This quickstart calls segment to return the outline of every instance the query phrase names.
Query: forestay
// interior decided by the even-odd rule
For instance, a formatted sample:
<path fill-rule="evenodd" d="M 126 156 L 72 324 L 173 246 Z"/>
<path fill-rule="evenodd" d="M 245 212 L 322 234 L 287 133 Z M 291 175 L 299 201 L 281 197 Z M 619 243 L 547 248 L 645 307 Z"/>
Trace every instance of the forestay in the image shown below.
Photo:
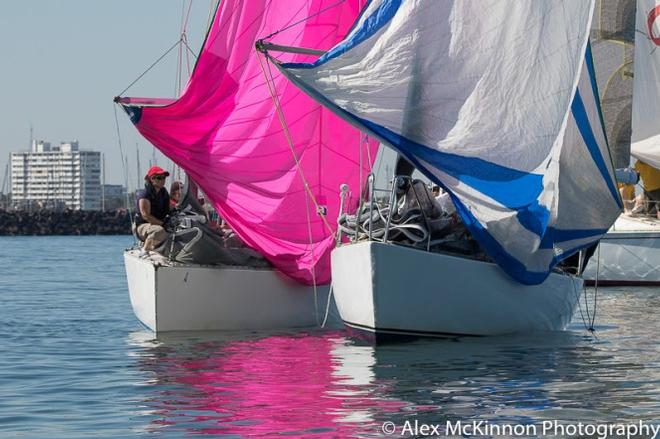
<path fill-rule="evenodd" d="M 154 145 L 185 170 L 211 200 L 221 215 L 246 243 L 263 254 L 281 271 L 302 282 L 312 283 L 314 273 L 318 283 L 326 283 L 330 281 L 329 254 L 334 245 L 333 233 L 339 208 L 339 185 L 346 182 L 357 192 L 363 184 L 377 149 L 377 142 L 368 142 L 368 152 L 361 133 L 308 97 L 275 70 L 270 85 L 279 98 L 295 153 L 295 159 L 277 113 L 266 79 L 271 73 L 262 71 L 262 56 L 254 48 L 256 40 L 289 27 L 272 38 L 277 43 L 327 50 L 344 37 L 357 17 L 364 0 L 348 0 L 338 4 L 333 0 L 223 0 L 220 4 L 191 78 L 180 98 L 169 105 L 157 107 L 141 107 L 145 104 L 160 104 L 162 100 L 121 98 L 140 133 Z M 301 61 L 314 59 L 304 55 L 281 54 L 281 61 Z M 317 207 L 326 213 L 326 221 L 317 212 Z"/>
<path fill-rule="evenodd" d="M 637 0 L 635 44 L 632 123 L 631 155 L 655 167 L 660 169 L 660 125 L 657 120 L 660 113 L 660 3 L 655 0 Z"/>
<path fill-rule="evenodd" d="M 600 114 L 588 40 L 593 2 L 586 0 L 557 1 L 481 0 L 442 1 L 410 0 L 372 0 L 349 36 L 312 64 L 290 63 L 278 66 L 297 85 L 340 116 L 392 146 L 436 182 L 449 190 L 460 214 L 475 238 L 506 272 L 520 282 L 530 284 L 542 283 L 557 262 L 599 240 L 620 212 L 620 204 Z"/>

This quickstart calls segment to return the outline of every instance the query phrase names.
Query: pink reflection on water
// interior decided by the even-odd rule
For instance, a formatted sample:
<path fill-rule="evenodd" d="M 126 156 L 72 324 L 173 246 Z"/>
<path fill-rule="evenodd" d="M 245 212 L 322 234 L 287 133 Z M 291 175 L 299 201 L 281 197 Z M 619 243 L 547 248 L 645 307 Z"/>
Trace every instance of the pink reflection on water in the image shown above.
<path fill-rule="evenodd" d="M 379 433 L 382 420 L 376 421 L 373 416 L 399 412 L 407 403 L 387 398 L 388 382 L 380 382 L 376 385 L 373 370 L 375 362 L 373 347 L 354 346 L 341 337 L 328 335 L 324 336 L 277 336 L 255 340 L 230 342 L 221 347 L 211 344 L 196 345 L 196 354 L 188 351 L 186 355 L 165 355 L 150 362 L 158 377 L 157 396 L 148 404 L 158 413 L 158 419 L 153 421 L 150 430 L 169 430 L 200 434 L 272 437 L 278 434 L 285 434 L 289 437 L 351 437 L 358 435 Z"/>

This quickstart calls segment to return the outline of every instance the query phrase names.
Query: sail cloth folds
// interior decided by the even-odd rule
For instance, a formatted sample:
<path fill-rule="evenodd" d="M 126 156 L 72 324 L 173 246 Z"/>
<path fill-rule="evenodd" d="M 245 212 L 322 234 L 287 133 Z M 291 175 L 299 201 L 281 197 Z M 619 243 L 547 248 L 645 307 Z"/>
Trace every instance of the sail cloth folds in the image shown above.
<path fill-rule="evenodd" d="M 317 282 L 326 283 L 330 281 L 329 254 L 334 245 L 333 233 L 339 208 L 339 186 L 346 182 L 356 194 L 364 181 L 377 151 L 377 141 L 366 141 L 359 131 L 308 97 L 274 69 L 272 86 L 277 93 L 300 166 L 297 165 L 280 122 L 267 84 L 268 66 L 264 75 L 255 46 L 257 40 L 295 23 L 299 23 L 275 35 L 272 40 L 277 44 L 326 50 L 346 36 L 357 17 L 365 0 L 347 0 L 339 4 L 332 0 L 223 0 L 220 4 L 193 73 L 181 97 L 168 106 L 150 107 L 129 104 L 131 99 L 120 99 L 140 133 L 182 168 L 202 189 L 222 216 L 245 242 L 262 253 L 281 271 L 299 281 L 311 283 L 314 268 Z M 306 61 L 314 58 L 303 55 L 281 54 L 281 61 Z M 325 213 L 326 222 L 317 212 L 317 207 Z M 304 188 L 303 175 L 310 191 Z"/>
<path fill-rule="evenodd" d="M 660 125 L 657 120 L 660 113 L 660 2 L 653 0 L 637 0 L 634 66 L 632 123 L 631 155 L 655 167 L 660 169 Z"/>
<path fill-rule="evenodd" d="M 436 2 L 421 0 L 372 0 L 348 37 L 313 63 L 290 63 L 278 65 L 282 72 L 306 92 L 340 116 L 392 146 L 436 182 L 448 189 L 466 225 L 488 254 L 513 278 L 528 285 L 542 282 L 557 262 L 599 240 L 615 219 L 621 209 L 598 104 L 598 95 L 587 41 L 594 2 L 587 0 L 556 1 L 470 0 Z"/>

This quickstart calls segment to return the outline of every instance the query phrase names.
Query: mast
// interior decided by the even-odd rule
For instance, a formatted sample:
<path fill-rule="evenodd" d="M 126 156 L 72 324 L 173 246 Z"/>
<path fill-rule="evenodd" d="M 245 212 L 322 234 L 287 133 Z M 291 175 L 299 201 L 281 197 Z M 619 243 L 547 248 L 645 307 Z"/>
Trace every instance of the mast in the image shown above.
<path fill-rule="evenodd" d="M 7 184 L 7 180 L 9 169 L 9 161 L 6 165 L 2 185 L 0 188 L 0 193 L 2 196 L 2 207 L 5 208 L 5 205 L 7 200 L 5 199 L 5 195 L 7 195 L 6 188 Z"/>
<path fill-rule="evenodd" d="M 5 169 L 2 186 L 0 188 L 0 193 L 5 194 L 5 191 L 7 180 L 9 168 L 9 163 L 7 163 Z"/>
<path fill-rule="evenodd" d="M 141 171 L 139 151 L 138 144 L 136 141 L 136 164 L 137 168 L 136 171 L 138 188 L 140 186 L 141 178 Z"/>
<path fill-rule="evenodd" d="M 105 171 L 105 155 L 103 152 L 101 156 L 102 158 L 102 183 L 101 187 L 102 197 L 101 199 L 102 203 L 102 211 L 105 212 L 105 182 L 106 184 L 105 176 L 106 178 Z"/>
<path fill-rule="evenodd" d="M 128 178 L 128 159 L 129 158 L 125 157 L 125 163 L 126 175 L 125 173 L 126 179 L 125 183 L 126 187 L 126 207 L 127 211 L 130 207 L 129 197 Z M 140 186 L 136 186 L 136 192 L 139 187 Z"/>

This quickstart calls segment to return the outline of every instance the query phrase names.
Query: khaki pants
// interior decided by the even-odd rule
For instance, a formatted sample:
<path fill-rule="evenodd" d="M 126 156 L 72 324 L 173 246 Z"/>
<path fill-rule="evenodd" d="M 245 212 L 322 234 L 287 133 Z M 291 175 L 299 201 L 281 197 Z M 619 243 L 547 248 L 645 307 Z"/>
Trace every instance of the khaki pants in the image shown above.
<path fill-rule="evenodd" d="M 152 251 L 154 249 L 168 238 L 168 234 L 162 226 L 145 223 L 137 226 L 137 234 L 140 239 L 144 241 L 144 245 L 143 248 L 148 251 Z"/>

